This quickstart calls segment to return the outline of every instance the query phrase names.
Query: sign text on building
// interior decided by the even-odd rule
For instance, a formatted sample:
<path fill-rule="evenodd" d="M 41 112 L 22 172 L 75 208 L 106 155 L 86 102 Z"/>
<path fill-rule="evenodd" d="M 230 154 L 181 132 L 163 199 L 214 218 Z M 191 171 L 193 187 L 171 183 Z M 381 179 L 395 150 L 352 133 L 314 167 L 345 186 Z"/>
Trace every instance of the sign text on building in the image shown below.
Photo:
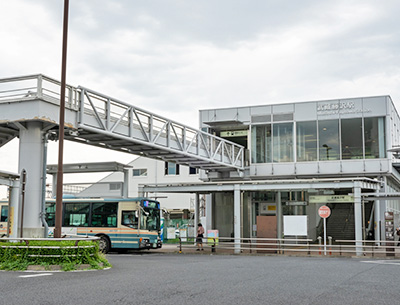
<path fill-rule="evenodd" d="M 309 203 L 350 203 L 354 202 L 354 197 L 349 195 L 310 195 L 309 198 Z"/>

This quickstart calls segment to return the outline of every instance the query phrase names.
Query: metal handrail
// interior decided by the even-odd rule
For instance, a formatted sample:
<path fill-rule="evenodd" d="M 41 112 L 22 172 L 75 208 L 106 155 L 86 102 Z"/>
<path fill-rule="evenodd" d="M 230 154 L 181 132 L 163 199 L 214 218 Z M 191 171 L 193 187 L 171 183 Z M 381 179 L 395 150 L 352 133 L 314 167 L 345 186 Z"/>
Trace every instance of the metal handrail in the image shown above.
<path fill-rule="evenodd" d="M 250 254 L 255 253 L 266 253 L 264 252 L 279 254 L 292 253 L 306 253 L 309 255 L 339 255 L 339 256 L 355 254 L 362 256 L 370 255 L 373 257 L 377 255 L 392 256 L 396 256 L 394 244 L 398 241 L 353 240 L 335 240 L 341 244 L 332 244 L 326 245 L 328 250 L 324 253 L 323 245 L 316 243 L 312 239 L 274 238 L 254 238 L 212 237 L 203 237 L 203 243 L 210 248 L 213 253 L 218 250 L 232 250 L 236 252 L 239 248 L 241 254 L 247 250 Z M 193 249 L 197 247 L 194 243 L 197 237 L 191 236 L 189 237 L 180 237 L 178 246 L 181 252 L 185 249 Z M 382 243 L 386 245 L 376 245 Z M 358 246 L 356 243 L 362 243 Z M 350 243 L 354 243 L 352 246 Z"/>

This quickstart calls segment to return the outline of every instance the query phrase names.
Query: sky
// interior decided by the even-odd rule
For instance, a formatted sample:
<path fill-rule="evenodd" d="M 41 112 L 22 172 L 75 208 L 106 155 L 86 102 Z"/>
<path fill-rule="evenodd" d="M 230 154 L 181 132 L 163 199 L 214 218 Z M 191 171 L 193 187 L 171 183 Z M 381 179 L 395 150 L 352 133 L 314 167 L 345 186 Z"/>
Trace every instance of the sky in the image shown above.
<path fill-rule="evenodd" d="M 273 0 L 149 0 L 145 1 L 131 0 L 70 0 L 67 71 L 67 83 L 73 86 L 83 86 L 192 127 L 198 127 L 199 110 L 204 109 L 320 100 L 380 95 L 390 95 L 400 110 L 400 20 L 398 16 L 400 1 L 392 0 L 375 1 L 363 0 L 305 0 L 301 1 Z M 40 73 L 57 79 L 61 78 L 62 20 L 64 0 L 0 0 L 0 78 Z M 65 142 L 64 163 L 112 161 L 127 163 L 136 156 L 84 147 L 86 154 L 77 154 L 82 148 L 78 144 Z M 0 170 L 18 172 L 18 139 L 0 148 Z M 57 143 L 51 143 L 49 150 L 49 163 L 57 163 Z M 66 175 L 64 182 L 76 181 L 76 176 Z M 93 181 L 94 177 L 82 177 L 80 179 Z"/>

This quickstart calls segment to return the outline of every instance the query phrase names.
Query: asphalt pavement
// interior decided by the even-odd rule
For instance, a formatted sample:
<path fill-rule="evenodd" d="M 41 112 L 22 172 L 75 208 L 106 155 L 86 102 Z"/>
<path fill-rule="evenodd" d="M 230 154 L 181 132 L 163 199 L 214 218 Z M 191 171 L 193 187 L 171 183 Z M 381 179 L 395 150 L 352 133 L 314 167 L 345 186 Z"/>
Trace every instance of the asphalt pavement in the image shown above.
<path fill-rule="evenodd" d="M 0 272 L 0 285 L 1 289 L 0 304 L 33 304 L 48 305 L 77 304 L 82 305 L 97 304 L 202 304 L 364 304 L 398 304 L 398 279 L 400 272 L 400 260 L 318 257 L 261 256 L 227 255 L 197 252 L 185 254 L 148 251 L 123 254 L 108 254 L 107 257 L 113 266 L 110 270 L 78 272 Z"/>

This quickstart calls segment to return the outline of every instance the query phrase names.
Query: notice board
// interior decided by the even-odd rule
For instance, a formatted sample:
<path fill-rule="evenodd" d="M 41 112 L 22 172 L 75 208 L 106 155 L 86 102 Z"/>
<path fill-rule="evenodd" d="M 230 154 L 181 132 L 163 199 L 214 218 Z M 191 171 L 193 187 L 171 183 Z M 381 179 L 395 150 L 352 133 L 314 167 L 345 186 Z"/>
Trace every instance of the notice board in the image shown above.
<path fill-rule="evenodd" d="M 283 216 L 283 232 L 285 236 L 308 236 L 308 216 L 306 215 L 300 215 L 296 216 L 292 215 L 287 215 L 289 216 Z"/>

